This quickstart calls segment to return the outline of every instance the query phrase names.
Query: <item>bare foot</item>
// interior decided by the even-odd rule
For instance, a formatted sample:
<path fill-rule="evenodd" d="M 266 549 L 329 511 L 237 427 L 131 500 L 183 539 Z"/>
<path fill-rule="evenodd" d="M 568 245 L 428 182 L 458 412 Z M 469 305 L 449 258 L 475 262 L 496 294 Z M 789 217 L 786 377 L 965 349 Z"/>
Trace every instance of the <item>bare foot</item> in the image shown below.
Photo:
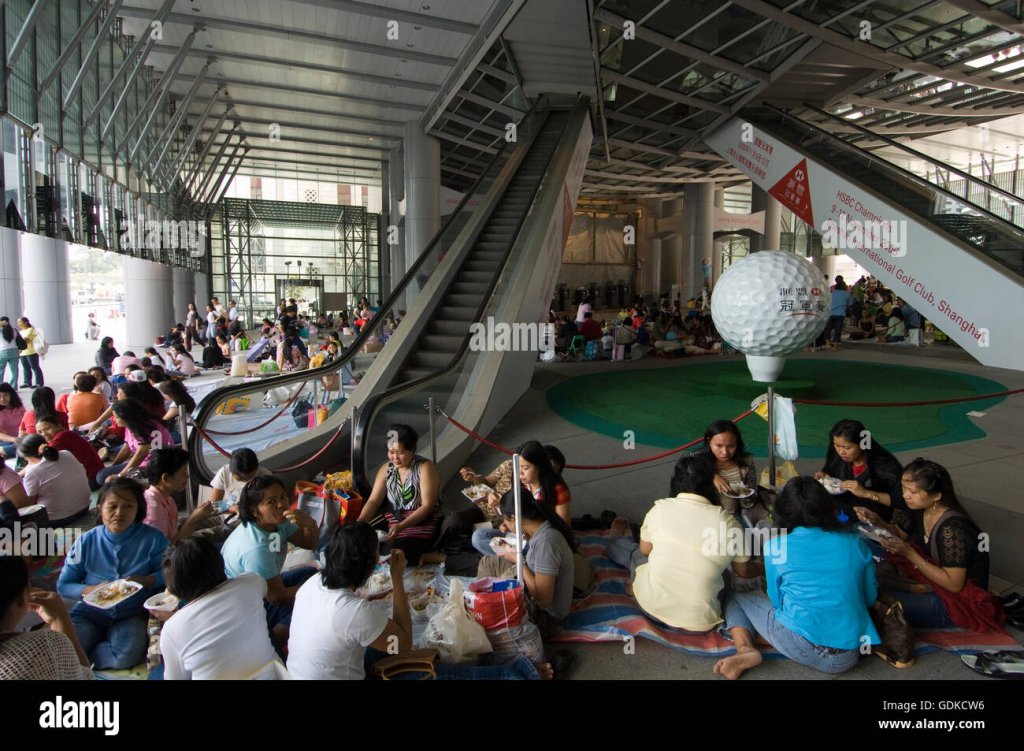
<path fill-rule="evenodd" d="M 546 681 L 553 680 L 554 672 L 551 664 L 546 662 L 536 667 L 542 681 Z"/>
<path fill-rule="evenodd" d="M 610 527 L 612 537 L 613 536 L 622 536 L 632 538 L 632 532 L 630 526 L 630 519 L 623 517 L 617 517 L 612 523 Z"/>
<path fill-rule="evenodd" d="M 764 660 L 761 654 L 756 648 L 750 646 L 737 647 L 737 654 L 719 660 L 713 668 L 713 672 L 718 673 L 731 680 L 736 680 L 747 670 L 757 666 Z"/>

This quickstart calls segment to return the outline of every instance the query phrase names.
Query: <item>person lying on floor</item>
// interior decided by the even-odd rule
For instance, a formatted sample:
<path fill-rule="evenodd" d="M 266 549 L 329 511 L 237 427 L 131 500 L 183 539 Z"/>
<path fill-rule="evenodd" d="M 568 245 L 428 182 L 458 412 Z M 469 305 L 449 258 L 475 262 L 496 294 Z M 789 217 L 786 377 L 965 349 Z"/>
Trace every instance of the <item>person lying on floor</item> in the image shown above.
<path fill-rule="evenodd" d="M 240 524 L 226 540 L 221 551 L 227 575 L 233 579 L 245 573 L 256 573 L 267 581 L 266 609 L 268 626 L 276 647 L 280 649 L 287 641 L 295 595 L 300 585 L 316 572 L 312 567 L 300 567 L 281 573 L 288 553 L 288 543 L 312 551 L 319 541 L 319 530 L 310 516 L 303 511 L 291 508 L 291 498 L 282 480 L 274 476 L 258 476 L 246 484 L 239 498 L 238 509 Z"/>
<path fill-rule="evenodd" d="M 412 649 L 412 622 L 409 604 L 403 581 L 407 559 L 401 549 L 393 550 L 389 561 L 393 590 L 393 618 L 388 618 L 380 603 L 360 598 L 355 592 L 366 583 L 379 562 L 379 544 L 375 531 L 367 523 L 358 522 L 334 529 L 326 550 L 324 570 L 303 584 L 296 597 L 288 648 L 288 671 L 296 679 L 362 680 L 366 675 L 366 668 L 389 656 L 406 654 Z M 551 668 L 546 664 L 536 668 L 525 657 L 518 657 L 507 666 L 477 667 L 437 664 L 436 669 L 438 679 L 536 679 L 552 677 Z M 423 674 L 405 674 L 405 678 L 418 679 Z"/>

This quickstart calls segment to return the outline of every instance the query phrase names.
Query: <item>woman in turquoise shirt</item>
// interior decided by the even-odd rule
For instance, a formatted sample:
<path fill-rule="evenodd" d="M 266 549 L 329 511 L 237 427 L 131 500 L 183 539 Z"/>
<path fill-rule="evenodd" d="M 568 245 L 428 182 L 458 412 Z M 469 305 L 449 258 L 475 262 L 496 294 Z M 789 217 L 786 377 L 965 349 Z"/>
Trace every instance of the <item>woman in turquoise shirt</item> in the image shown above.
<path fill-rule="evenodd" d="M 857 664 L 862 646 L 881 643 L 869 613 L 878 595 L 872 555 L 863 540 L 853 531 L 845 531 L 836 517 L 829 493 L 812 477 L 796 477 L 788 482 L 776 502 L 776 514 L 784 534 L 769 540 L 764 555 L 768 597 L 760 593 L 731 594 L 725 605 L 725 632 L 736 644 L 736 654 L 717 661 L 713 671 L 733 680 L 763 661 L 753 642 L 758 633 L 783 654 L 799 663 L 827 673 L 845 672 Z"/>
<path fill-rule="evenodd" d="M 116 478 L 102 488 L 97 505 L 102 525 L 91 529 L 78 539 L 67 557 L 57 584 L 58 594 L 69 599 L 78 599 L 113 581 L 124 579 L 142 584 L 142 588 L 132 596 L 108 609 L 100 609 L 79 601 L 70 612 L 80 643 L 96 669 L 128 669 L 143 661 L 148 646 L 147 619 L 143 604 L 148 597 L 164 587 L 161 563 L 168 540 L 158 529 L 142 523 L 147 511 L 142 486 L 128 478 Z"/>

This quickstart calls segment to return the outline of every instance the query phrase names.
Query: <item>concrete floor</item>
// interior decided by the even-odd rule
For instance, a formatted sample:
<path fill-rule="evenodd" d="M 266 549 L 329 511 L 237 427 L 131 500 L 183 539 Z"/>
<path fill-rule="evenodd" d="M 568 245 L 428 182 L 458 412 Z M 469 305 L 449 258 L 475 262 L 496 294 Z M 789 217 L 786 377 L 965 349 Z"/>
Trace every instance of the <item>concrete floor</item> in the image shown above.
<path fill-rule="evenodd" d="M 988 434 L 985 439 L 929 449 L 924 454 L 950 469 L 964 505 L 991 538 L 991 589 L 999 594 L 1014 589 L 1024 592 L 1024 505 L 1018 475 L 1024 461 L 1024 394 L 1013 396 L 973 421 Z M 546 407 L 545 390 L 562 381 L 585 374 L 623 368 L 638 372 L 660 368 L 696 368 L 730 355 L 667 360 L 649 357 L 639 362 L 598 362 L 538 364 L 530 388 L 488 438 L 511 449 L 529 438 L 559 446 L 570 463 L 589 464 L 617 462 L 659 453 L 664 449 L 638 444 L 634 451 L 624 451 L 622 441 L 590 432 L 564 420 Z M 632 468 L 597 471 L 567 470 L 564 476 L 573 493 L 573 515 L 596 514 L 607 508 L 640 522 L 655 499 L 667 496 L 670 473 L 678 455 Z M 634 654 L 626 654 L 621 643 L 564 645 L 576 655 L 572 679 L 711 679 L 714 659 L 685 655 L 644 639 L 636 639 Z M 838 353 L 800 353 L 791 357 L 832 359 L 838 367 L 850 360 L 931 367 L 990 377 L 1011 389 L 1024 387 L 1024 373 L 980 366 L 961 350 L 944 346 L 913 348 L 871 344 L 848 344 Z M 770 660 L 747 675 L 754 679 L 897 680 L 920 679 L 986 679 L 965 668 L 956 654 L 942 652 L 923 656 L 912 670 L 895 670 L 876 658 L 865 659 L 856 669 L 839 676 L 827 676 L 787 660 Z M 505 457 L 493 449 L 481 447 L 469 462 L 478 471 L 489 470 Z M 822 459 L 796 461 L 800 473 L 812 473 L 821 467 Z M 465 485 L 456 479 L 446 489 L 445 498 Z M 896 454 L 901 461 L 908 462 L 922 451 Z M 1023 645 L 1022 632 L 1010 630 Z"/>

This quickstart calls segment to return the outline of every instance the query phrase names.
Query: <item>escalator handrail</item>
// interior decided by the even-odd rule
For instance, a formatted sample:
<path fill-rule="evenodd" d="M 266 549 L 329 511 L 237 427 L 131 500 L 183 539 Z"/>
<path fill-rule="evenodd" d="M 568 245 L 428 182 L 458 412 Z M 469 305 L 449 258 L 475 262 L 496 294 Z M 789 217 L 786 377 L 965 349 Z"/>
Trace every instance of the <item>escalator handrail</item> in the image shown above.
<path fill-rule="evenodd" d="M 992 191 L 1024 207 L 1024 199 L 996 185 L 961 170 L 888 137 L 874 132 L 867 128 L 855 122 L 849 121 L 841 116 L 820 109 L 805 102 L 804 107 L 840 122 L 845 126 L 853 127 L 869 137 L 879 140 L 916 158 L 928 162 L 936 167 L 957 175 L 973 185 L 977 185 L 985 190 Z M 961 198 L 964 202 L 974 204 L 969 198 L 965 199 Z M 834 136 L 840 140 L 844 140 L 838 136 Z M 773 109 L 777 108 L 767 105 Z"/>
<path fill-rule="evenodd" d="M 333 361 L 318 368 L 295 371 L 264 379 L 257 384 L 249 383 L 234 384 L 218 388 L 205 397 L 192 416 L 196 425 L 204 427 L 218 406 L 235 395 L 271 389 L 338 373 L 354 359 L 366 341 L 384 319 L 384 312 L 391 309 L 404 289 L 414 280 L 418 271 L 435 250 L 438 243 L 462 212 L 471 198 L 474 198 L 481 184 L 503 157 L 507 149 L 516 146 L 515 142 L 505 141 L 500 147 L 494 157 L 464 196 L 458 205 L 381 306 L 379 312 L 362 326 L 359 333 L 343 354 Z M 199 459 L 202 455 L 203 435 L 197 430 L 189 434 L 189 449 L 193 459 L 193 469 L 204 470 Z M 538 111 L 547 98 L 541 95 L 519 121 L 524 122 Z"/>
<path fill-rule="evenodd" d="M 352 425 L 352 445 L 351 468 L 354 485 L 368 498 L 371 488 L 365 464 L 369 424 L 376 416 L 382 402 L 392 403 L 405 394 L 417 391 L 430 382 L 444 378 L 460 366 L 469 348 L 471 337 L 466 336 L 448 365 L 437 369 L 433 372 L 370 397 L 360 406 L 360 410 Z M 531 197 L 530 201 L 516 225 L 514 234 L 485 293 L 473 319 L 466 326 L 481 322 L 494 297 L 495 291 L 504 274 L 511 255 L 517 244 L 524 225 L 531 213 L 538 197 L 545 186 L 545 180 L 543 176 Z M 560 142 L 582 102 L 585 106 L 586 97 L 580 95 L 559 135 Z"/>
<path fill-rule="evenodd" d="M 893 172 L 923 188 L 940 194 L 954 201 L 969 205 L 973 211 L 994 221 L 1003 230 L 1020 236 L 1021 242 L 1024 243 L 1024 228 L 1018 226 L 984 208 L 884 159 L 877 157 L 866 150 L 844 140 L 815 125 L 771 105 L 764 105 L 764 108 L 770 110 L 802 127 L 819 133 L 849 151 L 857 158 L 866 158 L 881 168 Z M 985 254 L 981 249 L 967 242 L 945 227 L 934 220 L 934 215 L 925 217 L 942 230 L 968 245 L 973 250 Z M 904 207 L 911 213 L 922 216 L 908 207 Z M 985 256 L 989 261 L 993 260 Z"/>

